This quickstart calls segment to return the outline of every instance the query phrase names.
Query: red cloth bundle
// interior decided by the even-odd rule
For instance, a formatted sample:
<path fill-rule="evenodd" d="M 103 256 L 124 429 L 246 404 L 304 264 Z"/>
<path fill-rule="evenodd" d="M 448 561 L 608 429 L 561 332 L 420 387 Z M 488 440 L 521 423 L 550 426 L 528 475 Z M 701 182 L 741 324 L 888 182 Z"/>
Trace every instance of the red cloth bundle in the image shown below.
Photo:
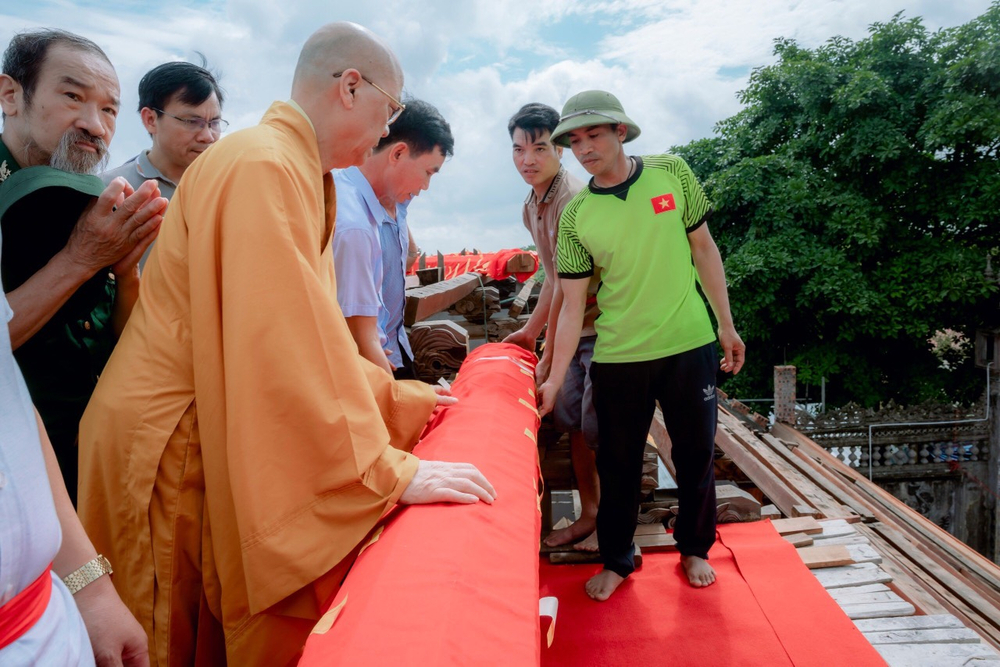
<path fill-rule="evenodd" d="M 536 665 L 540 659 L 538 604 L 538 537 L 539 533 L 537 431 L 539 424 L 534 394 L 534 356 L 515 345 L 493 344 L 478 347 L 465 361 L 451 390 L 460 402 L 435 413 L 414 453 L 426 460 L 466 461 L 475 464 L 498 491 L 493 505 L 422 505 L 397 508 L 376 529 L 329 607 L 330 611 L 307 641 L 300 665 L 435 665 L 480 664 Z"/>
<path fill-rule="evenodd" d="M 469 272 L 477 272 L 497 280 L 502 280 L 513 274 L 522 283 L 537 272 L 538 264 L 537 252 L 515 249 L 505 249 L 497 252 L 476 254 L 444 254 L 445 279 L 450 279 Z M 519 254 L 528 254 L 534 258 L 534 266 L 529 271 L 510 273 L 506 271 L 507 263 L 510 259 Z M 428 255 L 425 259 L 425 268 L 437 268 L 437 257 Z M 410 272 L 415 273 L 416 264 Z"/>

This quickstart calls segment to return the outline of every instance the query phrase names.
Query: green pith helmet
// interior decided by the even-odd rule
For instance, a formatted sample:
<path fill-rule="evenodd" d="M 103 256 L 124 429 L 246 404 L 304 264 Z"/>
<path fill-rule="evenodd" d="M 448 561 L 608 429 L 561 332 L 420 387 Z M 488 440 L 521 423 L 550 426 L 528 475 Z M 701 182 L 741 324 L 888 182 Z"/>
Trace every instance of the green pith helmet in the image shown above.
<path fill-rule="evenodd" d="M 579 128 L 603 124 L 625 124 L 628 129 L 624 142 L 631 141 L 640 135 L 640 128 L 626 115 L 620 102 L 615 96 L 607 92 L 598 90 L 592 90 L 579 93 L 568 100 L 563 108 L 559 123 L 551 136 L 553 144 L 569 147 L 568 133 Z"/>

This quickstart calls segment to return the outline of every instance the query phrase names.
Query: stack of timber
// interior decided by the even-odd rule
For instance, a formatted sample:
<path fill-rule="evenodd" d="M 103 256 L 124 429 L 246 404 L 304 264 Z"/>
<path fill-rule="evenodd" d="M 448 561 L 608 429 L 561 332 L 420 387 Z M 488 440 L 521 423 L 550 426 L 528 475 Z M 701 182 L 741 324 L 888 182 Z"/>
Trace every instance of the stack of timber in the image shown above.
<path fill-rule="evenodd" d="M 723 453 L 716 472 L 730 460 L 745 477 L 740 483 L 764 504 L 762 515 L 788 517 L 773 521 L 777 529 L 797 547 L 807 565 L 816 568 L 817 577 L 891 665 L 947 665 L 1000 660 L 1000 568 L 903 503 L 794 428 L 777 422 L 767 432 L 756 420 L 721 400 L 716 445 Z"/>
<path fill-rule="evenodd" d="M 520 286 L 512 276 L 498 281 L 475 272 L 465 273 L 446 280 L 430 273 L 437 269 L 427 269 L 420 273 L 421 285 L 407 288 L 403 324 L 408 328 L 409 338 L 414 355 L 414 371 L 418 379 L 434 383 L 440 378 L 452 379 L 472 347 L 482 342 L 498 342 L 523 327 L 537 298 L 541 285 L 531 278 Z M 508 262 L 521 266 L 523 258 L 514 255 Z"/>

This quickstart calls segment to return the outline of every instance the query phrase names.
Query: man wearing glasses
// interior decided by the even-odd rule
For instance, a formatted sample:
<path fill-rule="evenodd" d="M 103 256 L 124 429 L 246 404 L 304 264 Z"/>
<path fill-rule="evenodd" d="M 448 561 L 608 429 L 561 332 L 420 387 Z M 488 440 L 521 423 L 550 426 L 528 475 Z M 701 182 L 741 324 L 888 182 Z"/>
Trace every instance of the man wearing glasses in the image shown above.
<path fill-rule="evenodd" d="M 120 166 L 101 175 L 107 184 L 117 177 L 123 177 L 136 189 L 146 180 L 156 180 L 163 197 L 170 200 L 184 172 L 197 157 L 219 138 L 229 124 L 221 118 L 223 92 L 214 76 L 204 67 L 185 62 L 171 62 L 157 66 L 144 75 L 138 86 L 139 99 L 138 108 L 144 126 L 152 139 L 152 148 L 138 154 Z M 138 263 L 143 268 L 151 250 L 151 245 Z"/>
<path fill-rule="evenodd" d="M 321 28 L 305 43 L 293 76 L 290 100 L 274 102 L 258 125 L 229 135 L 191 165 L 170 203 L 134 312 L 86 410 L 80 428 L 80 516 L 98 550 L 116 565 L 115 586 L 149 636 L 152 665 L 282 665 L 294 663 L 330 596 L 336 591 L 367 534 L 395 503 L 492 502 L 497 493 L 479 471 L 470 464 L 418 460 L 410 452 L 435 405 L 455 402 L 420 382 L 399 382 L 360 356 L 337 302 L 332 244 L 337 202 L 331 170 L 362 164 L 385 134 L 403 85 L 402 68 L 384 43 L 359 25 L 336 23 Z"/>
<path fill-rule="evenodd" d="M 454 141 L 448 124 L 435 107 L 421 100 L 410 100 L 403 114 L 391 117 L 388 135 L 381 139 L 373 155 L 359 167 L 351 167 L 335 174 L 338 205 L 333 247 L 334 264 L 336 268 L 338 301 L 362 356 L 400 379 L 412 379 L 412 354 L 403 323 L 405 300 L 405 266 L 409 244 L 407 213 L 409 202 L 429 187 L 431 177 L 439 171 L 445 159 L 453 153 Z"/>

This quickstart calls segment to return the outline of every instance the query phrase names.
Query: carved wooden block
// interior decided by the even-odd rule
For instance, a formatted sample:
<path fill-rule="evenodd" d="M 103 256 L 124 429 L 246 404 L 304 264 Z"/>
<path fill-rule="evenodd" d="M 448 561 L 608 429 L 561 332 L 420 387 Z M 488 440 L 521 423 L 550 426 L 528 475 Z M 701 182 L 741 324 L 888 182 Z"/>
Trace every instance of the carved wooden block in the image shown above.
<path fill-rule="evenodd" d="M 457 301 L 449 310 L 450 313 L 461 315 L 468 321 L 474 323 L 483 323 L 484 317 L 488 320 L 492 315 L 500 310 L 499 290 L 495 287 L 476 287 L 471 293 Z"/>
<path fill-rule="evenodd" d="M 414 355 L 413 366 L 417 379 L 432 383 L 443 377 L 448 377 L 457 371 L 469 352 L 469 337 L 465 329 L 453 322 L 445 320 L 435 320 L 416 324 L 410 329 L 409 338 Z"/>

